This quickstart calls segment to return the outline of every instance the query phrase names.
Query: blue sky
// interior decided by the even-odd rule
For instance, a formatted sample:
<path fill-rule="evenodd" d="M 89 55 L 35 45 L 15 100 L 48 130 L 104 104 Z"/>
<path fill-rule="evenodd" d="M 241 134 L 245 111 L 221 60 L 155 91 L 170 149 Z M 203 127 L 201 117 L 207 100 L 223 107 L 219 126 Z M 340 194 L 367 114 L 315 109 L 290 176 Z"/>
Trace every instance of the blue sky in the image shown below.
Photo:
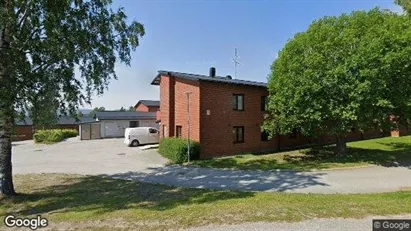
<path fill-rule="evenodd" d="M 313 20 L 326 16 L 338 15 L 356 10 L 367 10 L 377 6 L 399 12 L 400 8 L 394 5 L 392 0 L 247 0 L 191 0 L 162 0 L 113 0 L 113 8 L 123 6 L 130 20 L 136 20 L 144 24 L 147 33 L 140 42 L 140 46 L 132 54 L 131 66 L 117 65 L 116 69 L 119 79 L 110 83 L 108 91 L 102 96 L 93 100 L 91 108 L 103 106 L 107 109 L 118 109 L 123 106 L 127 108 L 141 99 L 159 100 L 159 87 L 149 85 L 159 70 L 166 70 L 190 73 L 207 74 L 211 66 L 216 67 L 218 76 L 234 75 L 234 48 L 238 49 L 240 65 L 238 67 L 238 79 L 242 79 L 266 82 L 270 69 L 271 64 L 288 39 L 292 38 L 294 34 L 305 30 Z"/>

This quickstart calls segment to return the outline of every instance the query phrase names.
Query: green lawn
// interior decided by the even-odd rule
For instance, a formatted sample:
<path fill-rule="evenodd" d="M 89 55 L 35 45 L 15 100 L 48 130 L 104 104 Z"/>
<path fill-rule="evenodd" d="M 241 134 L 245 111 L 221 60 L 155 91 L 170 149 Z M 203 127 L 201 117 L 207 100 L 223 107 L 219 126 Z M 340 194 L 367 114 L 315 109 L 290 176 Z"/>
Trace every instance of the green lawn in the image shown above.
<path fill-rule="evenodd" d="M 391 137 L 361 141 L 348 143 L 349 149 L 349 154 L 345 157 L 337 157 L 334 153 L 334 147 L 326 147 L 319 149 L 308 149 L 262 155 L 255 155 L 249 154 L 203 160 L 193 161 L 191 164 L 196 166 L 218 168 L 231 168 L 248 170 L 253 169 L 269 170 L 276 169 L 285 169 L 303 171 L 319 169 L 345 168 L 372 165 L 410 164 L 411 158 L 411 136 L 407 136 L 397 138 Z"/>
<path fill-rule="evenodd" d="M 176 229 L 211 224 L 227 224 L 260 221 L 298 221 L 315 218 L 341 217 L 346 218 L 350 217 L 357 218 L 374 215 L 411 214 L 411 191 L 404 190 L 397 192 L 377 194 L 337 195 L 294 194 L 280 193 L 258 193 L 179 188 L 98 177 L 57 174 L 40 174 L 38 175 L 16 175 L 15 180 L 16 191 L 24 194 L 12 200 L 0 197 L 0 220 L 10 213 L 23 217 L 41 215 L 48 218 L 51 228 L 67 229 L 69 228 L 103 230 L 125 229 L 146 230 L 160 230 L 172 227 Z M 0 229 L 5 226 L 0 225 Z"/>

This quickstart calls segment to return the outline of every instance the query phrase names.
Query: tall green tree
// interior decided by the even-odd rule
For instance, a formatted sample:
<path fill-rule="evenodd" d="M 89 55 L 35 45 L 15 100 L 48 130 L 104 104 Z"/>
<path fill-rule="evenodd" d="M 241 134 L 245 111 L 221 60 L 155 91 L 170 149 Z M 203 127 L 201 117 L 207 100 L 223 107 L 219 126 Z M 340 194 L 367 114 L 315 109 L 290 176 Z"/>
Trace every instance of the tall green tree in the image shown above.
<path fill-rule="evenodd" d="M 411 12 L 411 1 L 409 0 L 395 0 L 395 3 L 403 8 L 405 12 L 406 12 L 409 16 Z"/>
<path fill-rule="evenodd" d="M 135 107 L 134 106 L 130 106 L 128 110 L 129 111 L 136 111 Z"/>
<path fill-rule="evenodd" d="M 385 126 L 392 126 L 388 116 L 394 115 L 400 120 L 405 120 L 409 115 L 409 100 L 411 96 L 411 66 L 409 61 L 411 56 L 411 23 L 408 17 L 403 16 L 376 8 L 368 12 L 356 11 L 350 14 L 344 14 L 338 17 L 327 17 L 314 21 L 305 32 L 299 33 L 285 45 L 272 65 L 268 84 L 269 94 L 269 117 L 265 123 L 264 128 L 274 134 L 288 134 L 294 129 L 298 129 L 303 135 L 316 137 L 324 135 L 335 136 L 338 154 L 343 155 L 347 154 L 346 141 L 346 134 L 354 127 L 360 130 Z"/>
<path fill-rule="evenodd" d="M 44 128 L 53 126 L 57 123 L 58 115 L 58 110 L 59 106 L 58 104 L 58 100 L 56 100 L 56 96 L 58 95 L 57 88 L 51 84 L 51 85 L 39 90 L 42 91 L 38 94 L 34 94 L 28 97 L 31 104 L 28 107 L 28 114 L 33 123 L 36 128 Z"/>
<path fill-rule="evenodd" d="M 16 118 L 15 112 L 27 107 L 34 95 L 42 96 L 48 87 L 55 87 L 57 93 L 54 97 L 61 111 L 72 115 L 76 115 L 77 105 L 90 104 L 92 92 L 101 95 L 107 87 L 111 79 L 117 79 L 114 69 L 116 62 L 122 62 L 130 66 L 130 52 L 139 45 L 139 39 L 145 34 L 143 25 L 135 21 L 128 22 L 123 8 L 111 9 L 111 0 L 1 0 L 0 5 L 0 130 L 0 193 L 6 196 L 12 196 L 16 194 L 13 186 L 11 158 L 11 130 Z M 77 69 L 80 75 L 74 75 Z M 33 106 L 37 107 L 35 102 Z"/>
<path fill-rule="evenodd" d="M 94 117 L 96 114 L 96 112 L 101 112 L 107 110 L 103 107 L 96 107 L 89 113 L 89 117 L 90 116 Z"/>

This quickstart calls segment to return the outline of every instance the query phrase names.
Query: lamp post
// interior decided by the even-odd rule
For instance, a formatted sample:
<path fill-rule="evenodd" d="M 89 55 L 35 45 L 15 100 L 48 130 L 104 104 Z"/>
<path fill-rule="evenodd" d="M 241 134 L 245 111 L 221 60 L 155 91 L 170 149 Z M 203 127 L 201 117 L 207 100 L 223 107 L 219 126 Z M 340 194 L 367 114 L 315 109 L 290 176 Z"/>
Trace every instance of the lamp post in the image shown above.
<path fill-rule="evenodd" d="M 186 92 L 187 98 L 187 151 L 188 159 L 188 163 L 190 163 L 190 106 L 189 102 L 190 103 L 189 99 L 190 95 L 192 92 Z"/>

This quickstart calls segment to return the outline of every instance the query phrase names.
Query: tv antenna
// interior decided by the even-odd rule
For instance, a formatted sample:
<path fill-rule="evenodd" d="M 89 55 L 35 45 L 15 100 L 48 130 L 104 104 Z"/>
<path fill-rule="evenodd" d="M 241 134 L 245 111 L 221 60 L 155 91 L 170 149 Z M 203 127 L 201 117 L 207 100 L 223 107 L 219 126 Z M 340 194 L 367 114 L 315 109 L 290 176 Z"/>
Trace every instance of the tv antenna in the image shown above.
<path fill-rule="evenodd" d="M 240 63 L 239 62 L 239 58 L 237 50 L 237 48 L 235 48 L 235 55 L 233 59 L 233 60 L 235 67 L 235 78 L 237 78 L 237 67 Z"/>

